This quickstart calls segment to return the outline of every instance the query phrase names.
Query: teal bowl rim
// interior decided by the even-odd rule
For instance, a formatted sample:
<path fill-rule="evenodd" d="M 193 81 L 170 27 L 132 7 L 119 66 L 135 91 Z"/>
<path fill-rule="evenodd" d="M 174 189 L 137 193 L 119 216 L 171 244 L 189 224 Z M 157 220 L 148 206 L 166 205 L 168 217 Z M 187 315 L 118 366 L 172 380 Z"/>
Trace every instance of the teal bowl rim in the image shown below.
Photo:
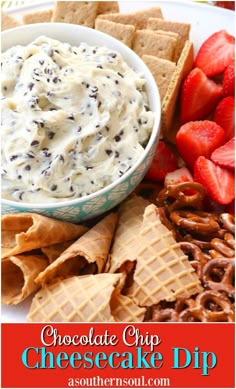
<path fill-rule="evenodd" d="M 66 42 L 68 39 L 63 40 L 63 29 L 68 34 L 73 34 L 72 30 L 77 30 L 85 39 L 81 40 L 78 35 L 78 43 L 82 41 L 88 42 L 88 34 L 91 34 L 96 37 L 101 41 L 104 41 L 104 47 L 107 43 L 114 50 L 119 52 L 132 68 L 142 73 L 143 73 L 146 80 L 146 89 L 150 106 L 155 115 L 152 131 L 150 137 L 143 154 L 127 172 L 121 177 L 112 183 L 101 189 L 89 195 L 84 196 L 75 199 L 62 201 L 56 201 L 49 203 L 38 203 L 18 202 L 2 198 L 1 201 L 2 205 L 11 206 L 17 208 L 28 208 L 41 209 L 39 208 L 49 209 L 53 207 L 79 206 L 85 202 L 100 196 L 102 196 L 127 180 L 128 177 L 132 176 L 148 155 L 151 148 L 158 140 L 160 131 L 161 117 L 161 102 L 158 88 L 152 74 L 141 58 L 132 50 L 126 45 L 112 37 L 104 33 L 91 28 L 78 25 L 74 25 L 65 23 L 39 23 L 35 24 L 22 26 L 1 32 L 2 48 L 2 52 L 13 46 L 8 44 L 11 39 L 15 42 L 14 45 L 21 44 L 22 35 L 27 32 L 27 37 L 26 39 L 29 43 L 38 36 L 43 35 Z M 58 32 L 62 34 L 62 39 L 54 37 L 54 33 L 57 34 Z M 45 28 L 52 30 L 52 35 L 44 32 Z M 7 40 L 7 48 L 4 49 L 4 40 Z M 153 95 L 152 101 L 150 101 L 150 96 L 151 92 Z M 129 63 L 131 62 L 138 63 L 138 66 Z M 99 46 L 95 41 L 94 45 Z M 115 43 L 115 48 L 112 47 Z"/>

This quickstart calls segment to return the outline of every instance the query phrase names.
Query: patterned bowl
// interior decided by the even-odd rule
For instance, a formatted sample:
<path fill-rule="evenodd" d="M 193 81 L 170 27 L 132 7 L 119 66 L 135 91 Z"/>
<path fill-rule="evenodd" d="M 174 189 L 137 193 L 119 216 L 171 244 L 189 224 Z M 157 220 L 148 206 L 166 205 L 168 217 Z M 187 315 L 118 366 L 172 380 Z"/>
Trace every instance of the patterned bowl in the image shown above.
<path fill-rule="evenodd" d="M 42 204 L 20 203 L 14 201 L 2 199 L 2 214 L 22 212 L 34 212 L 58 219 L 78 223 L 97 216 L 113 208 L 128 196 L 141 181 L 148 169 L 152 161 L 155 152 L 160 130 L 161 112 L 161 107 L 158 89 L 154 80 L 149 70 L 140 58 L 129 48 L 117 40 L 101 32 L 85 27 L 62 23 L 41 23 L 39 24 L 27 25 L 2 32 L 2 51 L 18 44 L 25 45 L 29 43 L 40 35 L 44 35 L 61 41 L 68 42 L 73 45 L 77 45 L 82 41 L 92 45 L 108 47 L 121 53 L 124 59 L 130 66 L 145 75 L 146 81 L 146 87 L 151 110 L 155 113 L 155 117 L 153 129 L 150 138 L 143 154 L 133 166 L 120 178 L 106 187 L 92 194 L 76 199 L 55 203 Z"/>

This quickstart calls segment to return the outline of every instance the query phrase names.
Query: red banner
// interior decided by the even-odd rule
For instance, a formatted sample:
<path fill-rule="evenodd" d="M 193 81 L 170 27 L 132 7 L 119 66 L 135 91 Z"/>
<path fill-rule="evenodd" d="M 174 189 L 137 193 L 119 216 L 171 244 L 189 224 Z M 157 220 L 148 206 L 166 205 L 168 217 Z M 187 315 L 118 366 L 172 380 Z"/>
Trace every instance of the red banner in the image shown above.
<path fill-rule="evenodd" d="M 135 324 L 46 324 L 2 324 L 2 388 L 26 388 L 103 387 L 136 387 L 209 388 L 235 388 L 234 377 L 234 324 L 194 324 L 151 323 Z"/>

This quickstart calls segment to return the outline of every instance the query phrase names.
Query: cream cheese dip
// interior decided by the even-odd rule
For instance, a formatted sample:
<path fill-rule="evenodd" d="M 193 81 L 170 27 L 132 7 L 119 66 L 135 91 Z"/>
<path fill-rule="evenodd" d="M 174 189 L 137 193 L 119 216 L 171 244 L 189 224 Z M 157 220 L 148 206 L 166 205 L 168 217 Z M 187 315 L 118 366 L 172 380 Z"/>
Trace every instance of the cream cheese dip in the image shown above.
<path fill-rule="evenodd" d="M 130 68 L 119 53 L 104 47 L 92 47 L 83 42 L 77 47 L 42 36 L 27 46 L 14 46 L 2 54 L 2 198 L 21 202 L 40 203 L 69 200 L 93 193 L 112 183 L 124 174 L 137 160 L 143 152 L 150 135 L 154 120 L 154 113 L 150 110 L 146 92 L 144 76 Z"/>

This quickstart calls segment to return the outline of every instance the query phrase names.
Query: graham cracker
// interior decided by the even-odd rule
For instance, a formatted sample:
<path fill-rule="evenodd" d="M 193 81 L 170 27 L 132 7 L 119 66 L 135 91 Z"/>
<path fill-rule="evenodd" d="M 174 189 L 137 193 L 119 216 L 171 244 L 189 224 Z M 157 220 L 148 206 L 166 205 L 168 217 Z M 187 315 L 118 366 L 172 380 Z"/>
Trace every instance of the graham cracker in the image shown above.
<path fill-rule="evenodd" d="M 135 32 L 135 34 L 133 46 L 133 50 L 141 57 L 146 54 L 169 60 L 172 61 L 174 57 L 175 53 L 176 45 L 176 39 L 167 36 L 159 35 L 155 32 L 147 29 L 148 30 L 139 30 Z"/>
<path fill-rule="evenodd" d="M 134 36 L 135 31 L 135 27 L 132 25 L 127 25 L 119 23 L 115 23 L 110 21 L 97 18 L 95 22 L 95 29 L 103 32 L 119 40 L 126 45 L 131 48 Z"/>
<path fill-rule="evenodd" d="M 162 12 L 160 7 L 156 6 L 150 8 L 131 13 L 116 13 L 101 15 L 99 15 L 99 19 L 100 18 L 107 20 L 124 24 L 134 25 L 137 30 L 141 30 L 146 28 L 147 26 L 147 22 L 150 17 L 159 18 L 161 19 L 163 17 Z"/>
<path fill-rule="evenodd" d="M 168 60 L 163 59 L 150 55 L 144 55 L 142 58 L 144 62 L 145 62 L 152 74 L 155 80 L 159 90 L 161 101 L 163 101 L 165 95 L 169 84 L 176 67 L 175 63 Z"/>
<path fill-rule="evenodd" d="M 24 24 L 42 23 L 46 22 L 50 22 L 52 17 L 53 10 L 51 9 L 47 9 L 49 10 L 46 10 L 35 12 L 24 14 L 22 18 Z"/>
<path fill-rule="evenodd" d="M 119 11 L 119 5 L 118 1 L 99 1 L 98 4 L 97 15 L 111 13 L 118 13 Z"/>
<path fill-rule="evenodd" d="M 174 57 L 174 61 L 177 62 L 178 57 L 177 59 L 178 52 L 177 52 L 179 44 L 178 39 L 179 41 L 180 37 L 179 34 L 176 33 L 171 31 L 157 30 L 154 31 L 157 33 L 158 33 L 158 35 L 168 36 L 173 38 L 176 39 L 176 48 Z"/>
<path fill-rule="evenodd" d="M 56 1 L 53 11 L 51 22 L 62 22 L 83 25 L 92 28 L 94 27 L 94 23 L 97 15 L 98 2 L 94 1 L 86 1 L 88 2 L 80 1 Z"/>
<path fill-rule="evenodd" d="M 189 36 L 190 30 L 191 25 L 188 23 L 184 23 L 173 21 L 165 20 L 160 18 L 156 18 L 150 17 L 148 20 L 147 24 L 147 28 L 151 30 L 158 30 L 169 31 L 177 33 L 179 36 L 178 42 L 178 46 L 176 50 L 176 58 L 178 59 L 180 56 L 186 41 L 187 40 L 189 40 Z"/>
<path fill-rule="evenodd" d="M 1 11 L 1 30 L 3 31 L 12 28 L 16 27 L 21 26 L 21 23 L 17 20 L 3 11 Z"/>
<path fill-rule="evenodd" d="M 184 78 L 185 78 L 192 68 L 194 59 L 193 54 L 193 45 L 191 41 L 186 41 L 180 57 L 177 64 L 176 68 L 170 82 L 163 101 L 162 104 L 162 132 L 165 137 L 171 129 L 171 128 L 175 111 L 176 104 L 181 84 Z"/>

